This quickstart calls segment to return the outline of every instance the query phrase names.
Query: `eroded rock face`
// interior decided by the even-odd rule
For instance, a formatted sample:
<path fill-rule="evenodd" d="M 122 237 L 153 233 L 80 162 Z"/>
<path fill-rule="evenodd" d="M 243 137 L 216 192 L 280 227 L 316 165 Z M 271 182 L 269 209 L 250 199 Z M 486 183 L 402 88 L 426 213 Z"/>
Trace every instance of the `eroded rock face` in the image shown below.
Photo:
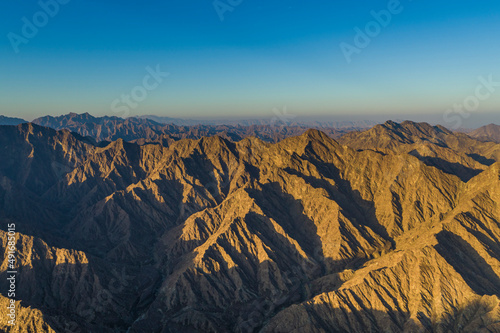
<path fill-rule="evenodd" d="M 251 137 L 235 142 L 217 136 L 173 141 L 166 145 L 129 143 L 120 139 L 101 146 L 68 131 L 57 131 L 31 124 L 0 128 L 0 223 L 4 231 L 8 222 L 17 224 L 18 322 L 13 330 L 2 317 L 0 330 L 36 332 L 352 332 L 499 331 L 500 255 L 500 164 L 496 161 L 498 146 L 422 123 L 389 124 L 345 137 L 339 142 L 314 129 L 273 144 Z M 0 231 L 2 261 L 0 267 L 0 305 L 6 303 L 7 232 Z"/>

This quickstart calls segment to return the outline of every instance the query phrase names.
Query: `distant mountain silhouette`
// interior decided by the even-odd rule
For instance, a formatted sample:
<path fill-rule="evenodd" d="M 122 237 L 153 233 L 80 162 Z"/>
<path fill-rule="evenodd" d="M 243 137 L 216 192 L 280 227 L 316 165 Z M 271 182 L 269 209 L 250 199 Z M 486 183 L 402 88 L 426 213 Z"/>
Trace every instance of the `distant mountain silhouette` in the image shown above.
<path fill-rule="evenodd" d="M 81 114 L 72 113 L 56 117 L 48 116 L 35 119 L 32 123 L 59 130 L 67 129 L 81 135 L 90 137 L 97 141 L 113 141 L 119 139 L 130 141 L 136 140 L 141 143 L 161 142 L 165 144 L 182 139 L 199 139 L 205 136 L 218 135 L 232 141 L 238 141 L 246 137 L 254 136 L 268 142 L 276 142 L 285 138 L 302 134 L 311 127 L 299 125 L 282 126 L 268 123 L 244 125 L 215 125 L 203 124 L 188 126 L 171 124 L 163 124 L 144 117 L 139 118 L 99 117 L 94 117 L 87 113 Z M 340 128 L 324 126 L 320 128 L 332 138 L 337 138 L 351 130 L 359 130 L 359 127 L 348 127 Z M 157 120 L 168 122 L 170 118 L 153 117 Z"/>
<path fill-rule="evenodd" d="M 0 125 L 18 125 L 24 123 L 28 122 L 24 120 L 19 118 L 5 117 L 7 116 L 0 115 Z"/>
<path fill-rule="evenodd" d="M 217 126 L 221 125 L 238 126 L 271 125 L 269 124 L 275 122 L 277 127 L 284 126 L 298 127 L 321 128 L 351 129 L 363 129 L 370 128 L 378 123 L 371 121 L 341 121 L 305 119 L 302 117 L 297 117 L 293 116 L 289 119 L 284 115 L 282 120 L 278 115 L 273 119 L 258 118 L 248 119 L 234 119 L 230 118 L 210 119 L 185 119 L 166 117 L 161 117 L 153 115 L 138 116 L 138 118 L 145 119 L 149 119 L 162 124 L 172 124 L 182 126 L 187 126 L 206 125 Z"/>

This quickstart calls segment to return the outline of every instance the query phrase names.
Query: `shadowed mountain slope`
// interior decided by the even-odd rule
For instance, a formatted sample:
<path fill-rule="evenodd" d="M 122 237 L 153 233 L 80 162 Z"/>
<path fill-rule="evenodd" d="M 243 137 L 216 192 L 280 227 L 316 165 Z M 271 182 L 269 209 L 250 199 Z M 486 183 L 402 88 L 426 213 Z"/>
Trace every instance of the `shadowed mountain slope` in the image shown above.
<path fill-rule="evenodd" d="M 481 158 L 492 159 L 496 147 L 440 128 L 411 123 L 389 124 L 372 129 L 377 133 L 358 133 L 360 144 L 351 135 L 338 142 L 316 129 L 272 144 L 251 136 L 236 142 L 217 136 L 177 140 L 167 144 L 134 144 L 121 139 L 99 145 L 79 135 L 30 124 L 0 127 L 0 222 L 1 228 L 0 303 L 6 303 L 7 240 L 6 225 L 15 222 L 18 235 L 16 242 L 19 292 L 19 314 L 17 328 L 22 331 L 121 332 L 334 332 L 499 331 L 500 253 L 500 163 L 480 163 Z M 423 158 L 427 146 L 444 160 L 475 171 L 464 180 L 464 175 Z M 0 321 L 0 329 L 9 331 L 6 321 Z"/>

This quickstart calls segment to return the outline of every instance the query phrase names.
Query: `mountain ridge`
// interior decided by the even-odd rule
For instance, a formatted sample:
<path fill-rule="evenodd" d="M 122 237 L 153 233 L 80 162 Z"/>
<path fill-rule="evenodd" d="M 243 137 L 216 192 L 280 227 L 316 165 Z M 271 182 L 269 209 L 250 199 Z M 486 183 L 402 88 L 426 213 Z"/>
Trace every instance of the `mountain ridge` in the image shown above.
<path fill-rule="evenodd" d="M 470 136 L 479 140 L 484 141 L 491 141 L 496 143 L 500 143 L 500 126 L 495 124 L 490 124 L 485 126 L 484 126 L 473 131 L 469 133 L 469 137 Z"/>
<path fill-rule="evenodd" d="M 29 322 L 18 321 L 18 329 L 48 332 L 68 329 L 72 331 L 175 332 L 289 332 L 295 330 L 310 332 L 351 331 L 355 332 L 441 330 L 453 329 L 455 323 L 474 331 L 499 330 L 500 252 L 500 163 L 495 159 L 496 146 L 425 124 L 395 123 L 348 135 L 338 141 L 314 128 L 272 144 L 251 136 L 235 142 L 219 136 L 177 140 L 169 144 L 153 143 L 138 144 L 121 139 L 101 144 L 66 130 L 59 131 L 29 123 L 15 126 L 0 126 L 0 154 L 9 157 L 0 160 L 0 222 L 14 222 L 18 233 L 19 273 L 26 290 L 20 293 L 20 318 L 31 318 Z M 462 168 L 449 169 L 423 157 L 423 147 L 447 155 L 442 158 L 477 170 L 468 180 Z M 5 290 L 7 232 L 2 231 L 0 287 Z M 9 329 L 1 320 L 0 328 Z"/>
<path fill-rule="evenodd" d="M 16 125 L 27 122 L 24 119 L 12 117 L 8 117 L 1 115 L 0 116 L 0 126 L 7 125 L 15 126 Z"/>

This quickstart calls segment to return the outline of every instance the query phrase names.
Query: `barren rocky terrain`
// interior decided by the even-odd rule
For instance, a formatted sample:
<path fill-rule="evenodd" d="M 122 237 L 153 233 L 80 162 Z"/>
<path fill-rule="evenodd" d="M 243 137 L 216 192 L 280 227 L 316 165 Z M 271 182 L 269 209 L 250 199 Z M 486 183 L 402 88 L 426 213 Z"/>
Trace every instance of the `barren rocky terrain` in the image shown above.
<path fill-rule="evenodd" d="M 116 139 L 113 133 L 97 132 L 94 126 L 74 131 L 56 130 L 30 123 L 0 127 L 0 307 L 7 305 L 7 224 L 15 223 L 17 234 L 17 326 L 8 326 L 6 316 L 0 316 L 0 330 L 8 332 L 378 332 L 500 332 L 500 144 L 423 123 L 388 122 L 365 131 L 350 132 L 335 140 L 331 134 L 312 129 L 298 135 L 267 140 L 246 134 L 230 138 L 200 131 L 200 138 L 177 137 L 166 140 L 161 132 L 137 131 L 129 137 Z"/>

